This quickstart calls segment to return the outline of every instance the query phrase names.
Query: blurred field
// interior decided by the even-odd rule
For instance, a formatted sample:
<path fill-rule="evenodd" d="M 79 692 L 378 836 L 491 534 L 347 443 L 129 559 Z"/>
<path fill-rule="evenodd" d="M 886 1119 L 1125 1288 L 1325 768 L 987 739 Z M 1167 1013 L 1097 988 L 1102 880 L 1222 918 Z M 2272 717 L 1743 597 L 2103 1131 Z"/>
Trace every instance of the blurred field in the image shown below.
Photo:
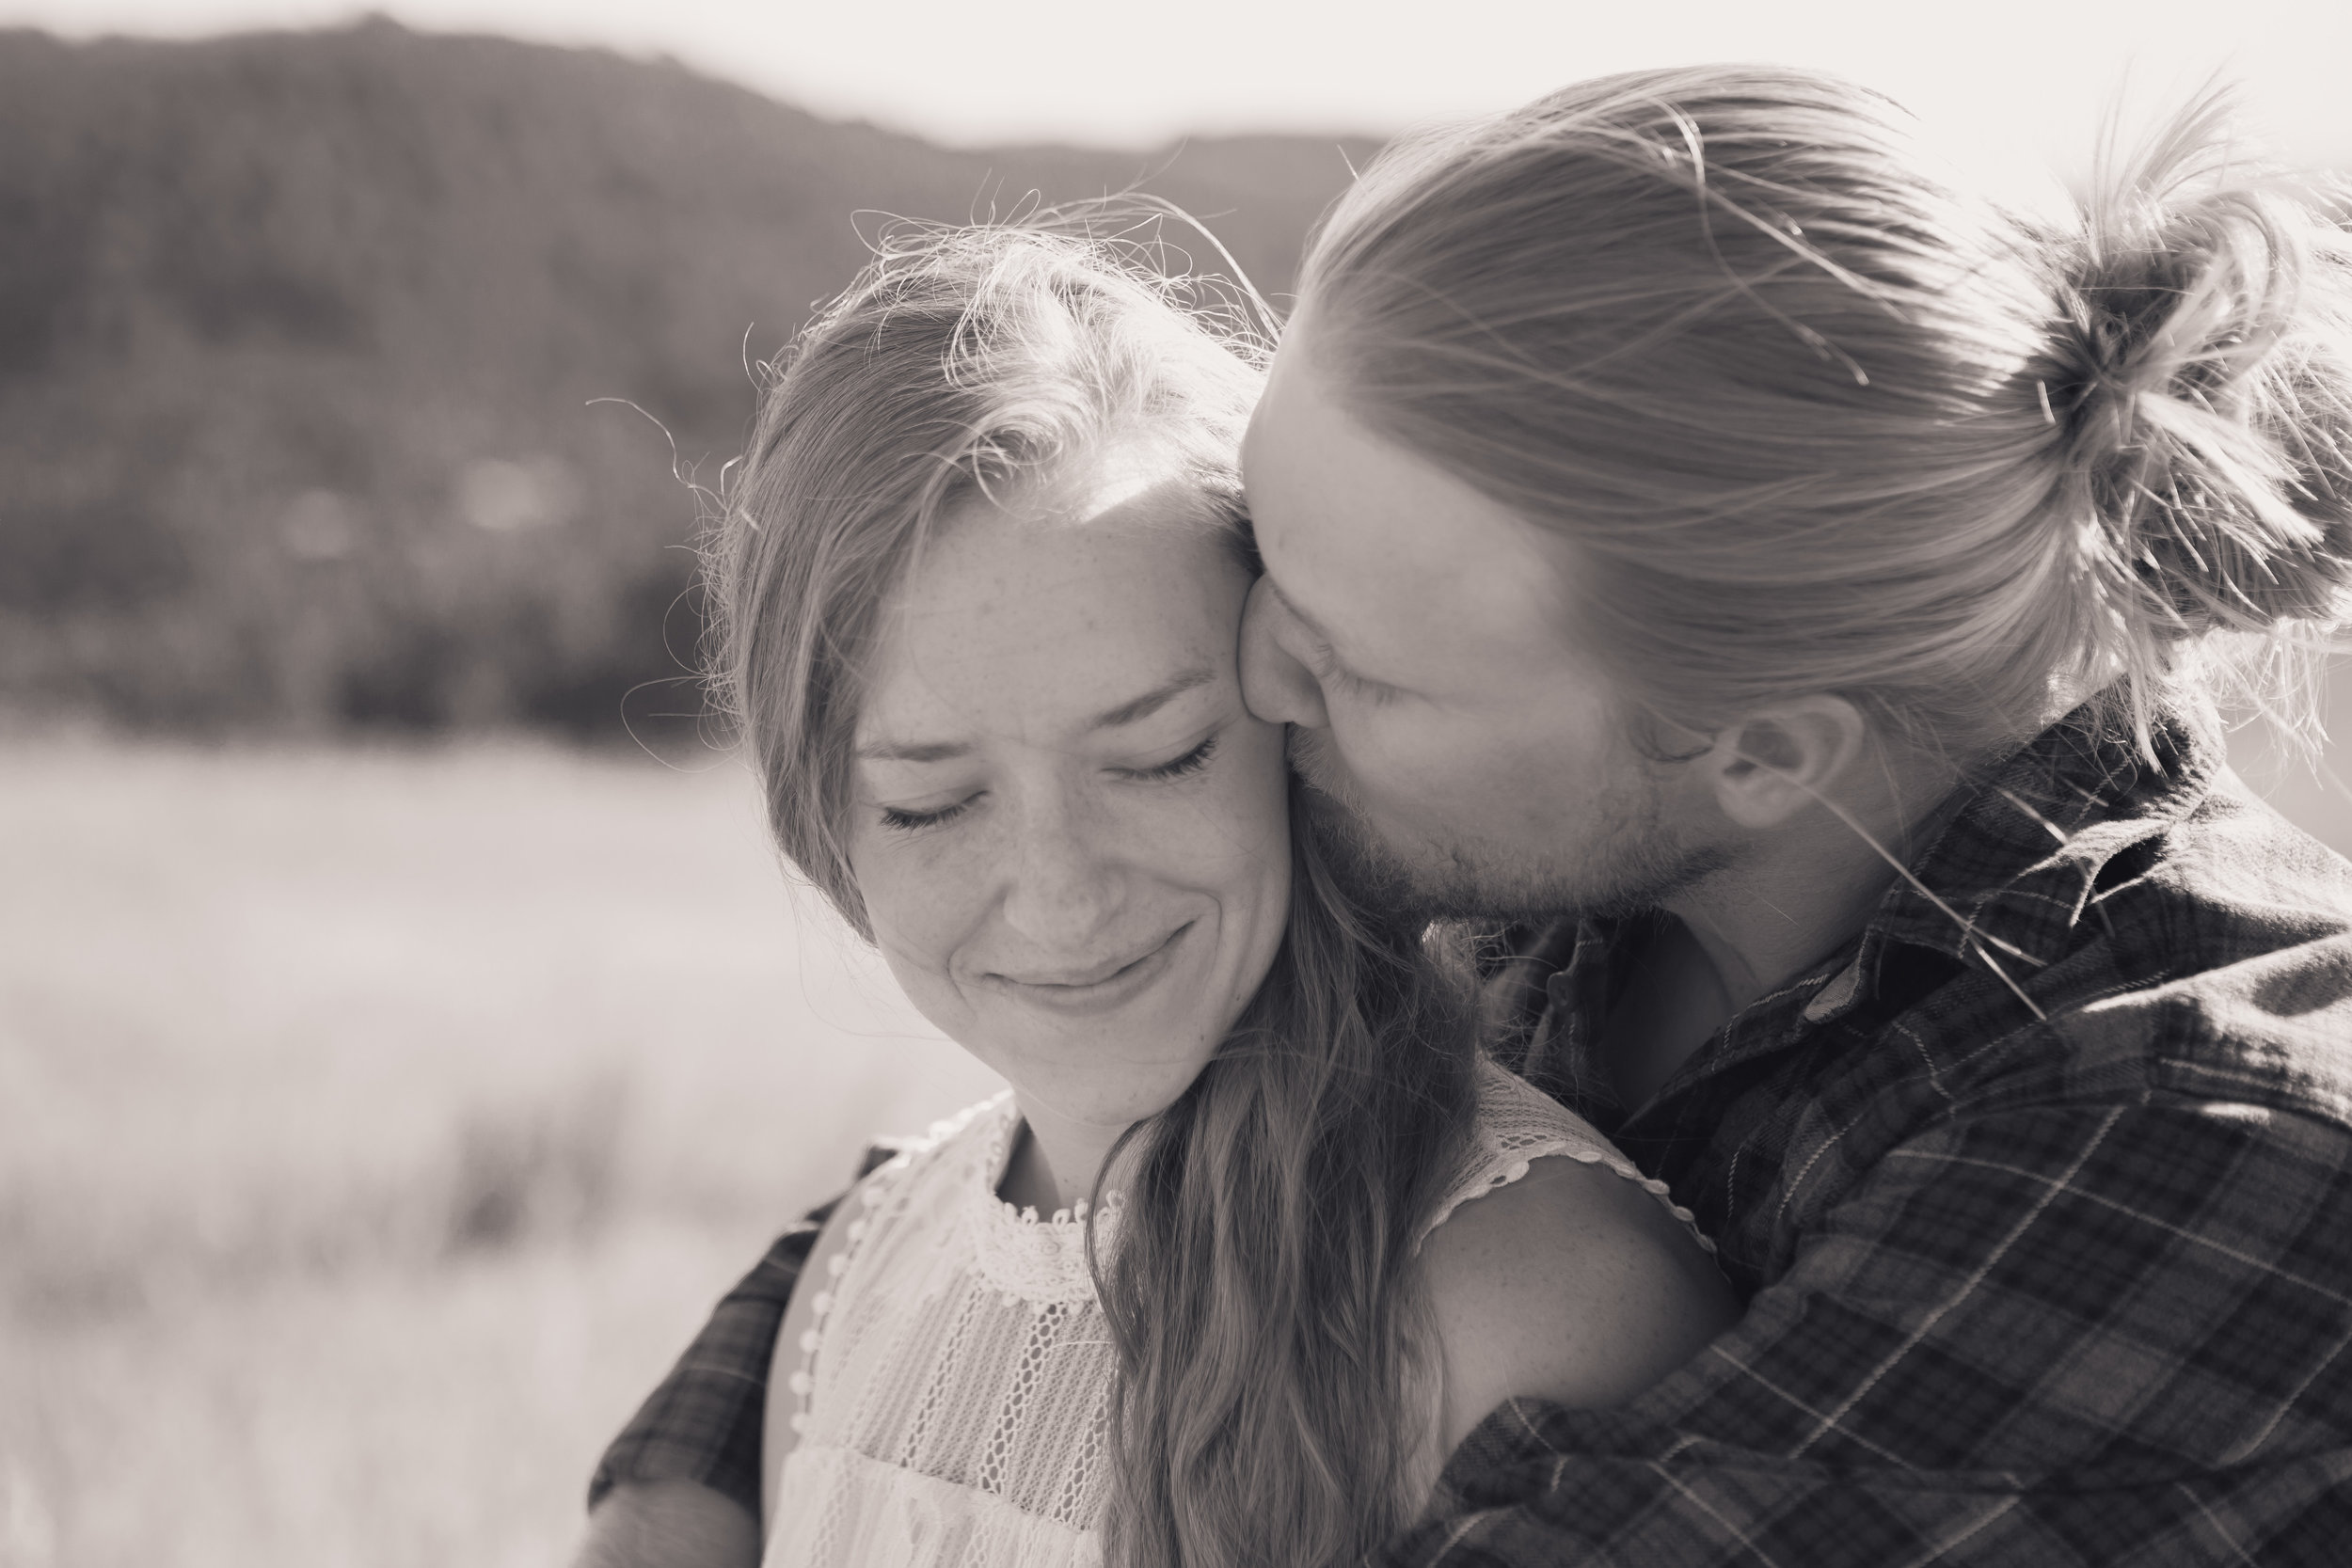
<path fill-rule="evenodd" d="M 0 743 L 0 1563 L 9 1568 L 558 1563 L 577 1536 L 584 1479 L 599 1448 L 774 1229 L 838 1180 L 869 1132 L 912 1128 L 990 1089 L 987 1074 L 923 1027 L 824 921 L 799 918 L 762 840 L 749 784 L 731 764 L 681 773 L 647 760 L 503 741 L 406 750 L 223 750 L 57 737 Z"/>

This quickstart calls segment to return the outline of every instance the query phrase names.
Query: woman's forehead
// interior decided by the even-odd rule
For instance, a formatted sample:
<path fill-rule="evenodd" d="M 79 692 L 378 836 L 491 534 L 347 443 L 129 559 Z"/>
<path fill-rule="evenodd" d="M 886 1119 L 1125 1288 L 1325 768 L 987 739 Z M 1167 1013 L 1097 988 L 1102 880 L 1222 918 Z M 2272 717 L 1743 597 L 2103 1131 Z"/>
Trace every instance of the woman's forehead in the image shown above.
<path fill-rule="evenodd" d="M 859 728 L 860 749 L 917 747 L 952 732 L 1002 731 L 1035 736 L 1090 728 L 1091 721 L 1197 670 L 1230 679 L 1245 578 L 1216 529 L 1199 521 L 1200 497 L 1187 483 L 1180 495 L 1161 482 L 1083 516 L 1014 506 L 967 507 L 935 536 L 891 600 L 877 641 Z"/>

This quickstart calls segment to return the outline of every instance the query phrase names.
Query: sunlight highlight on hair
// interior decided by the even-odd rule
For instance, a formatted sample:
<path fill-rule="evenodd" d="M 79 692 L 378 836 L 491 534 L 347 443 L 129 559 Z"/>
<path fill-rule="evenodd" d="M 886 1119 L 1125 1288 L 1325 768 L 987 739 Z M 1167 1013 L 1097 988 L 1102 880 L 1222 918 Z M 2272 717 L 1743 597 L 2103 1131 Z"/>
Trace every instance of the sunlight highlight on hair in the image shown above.
<path fill-rule="evenodd" d="M 2352 241 L 2330 217 L 2328 186 L 2259 166 L 2234 146 L 2226 92 L 2194 98 L 2131 159 L 2109 155 L 2068 218 L 2028 217 L 1963 187 L 1905 114 L 1880 95 L 1820 71 L 1716 64 L 1626 73 L 1576 84 L 1509 115 L 1400 139 L 1342 198 L 1311 245 L 1300 286 L 1315 358 L 1366 427 L 1462 479 L 1573 547 L 1578 633 L 1643 705 L 1709 732 L 1754 705 L 1813 690 L 1848 692 L 1884 731 L 1964 759 L 2007 750 L 2048 722 L 2053 693 L 2092 702 L 2149 756 L 2152 716 L 2190 680 L 2221 673 L 2285 698 L 2294 650 L 2331 641 L 2352 601 Z"/>

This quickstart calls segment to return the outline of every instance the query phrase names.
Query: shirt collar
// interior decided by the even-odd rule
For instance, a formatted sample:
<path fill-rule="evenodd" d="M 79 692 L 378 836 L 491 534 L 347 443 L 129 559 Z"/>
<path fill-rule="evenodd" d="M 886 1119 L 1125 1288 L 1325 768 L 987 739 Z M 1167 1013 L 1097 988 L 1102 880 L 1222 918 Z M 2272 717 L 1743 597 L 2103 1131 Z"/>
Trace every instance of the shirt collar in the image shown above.
<path fill-rule="evenodd" d="M 2119 734 L 2105 700 L 2077 708 L 1993 769 L 1989 778 L 1972 789 L 1907 875 L 1889 887 L 1863 935 L 1867 975 L 1875 973 L 1878 958 L 1894 942 L 1925 948 L 1977 967 L 2006 957 L 2031 970 L 2054 961 L 2067 947 L 2103 869 L 2122 848 L 2153 835 L 2185 816 L 2210 791 L 2220 766 L 2220 750 L 2204 722 L 2177 709 L 2161 709 L 2151 721 L 2147 754 L 2128 730 Z"/>
<path fill-rule="evenodd" d="M 2163 709 L 2151 720 L 2149 753 L 2105 719 L 2113 709 L 2105 701 L 2080 707 L 2038 736 L 1962 797 L 1928 847 L 1885 895 L 1857 939 L 1746 1007 L 1664 1085 L 1661 1099 L 1687 1081 L 1784 1046 L 1822 1023 L 1878 999 L 1894 951 L 1918 948 L 1968 967 L 1992 970 L 2021 988 L 2063 952 L 2088 906 L 2100 870 L 2122 849 L 2182 818 L 2203 798 L 2219 768 L 2219 750 L 2204 725 L 2178 710 Z M 1525 950 L 1512 979 L 1518 994 L 1545 1005 L 1541 1022 L 1520 1032 L 1508 1053 L 1517 1067 L 1610 1127 L 1620 1112 L 1599 1044 L 1600 1032 L 1631 960 L 1663 915 L 1566 919 L 1548 928 Z"/>

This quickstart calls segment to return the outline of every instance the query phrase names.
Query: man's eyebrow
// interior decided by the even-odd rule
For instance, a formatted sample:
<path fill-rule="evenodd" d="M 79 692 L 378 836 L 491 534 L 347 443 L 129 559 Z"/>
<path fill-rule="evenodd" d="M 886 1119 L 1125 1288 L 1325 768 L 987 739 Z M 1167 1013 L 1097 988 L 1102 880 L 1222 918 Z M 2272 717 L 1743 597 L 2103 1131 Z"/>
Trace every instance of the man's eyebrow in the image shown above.
<path fill-rule="evenodd" d="M 1368 687 L 1395 690 L 1402 689 L 1390 683 L 1360 674 L 1352 668 L 1350 659 L 1335 646 L 1335 640 L 1328 630 L 1297 606 L 1268 575 L 1264 580 L 1268 589 L 1290 614 L 1300 623 L 1318 646 L 1308 663 L 1319 679 L 1344 678 Z"/>
<path fill-rule="evenodd" d="M 1087 730 L 1120 727 L 1145 720 L 1182 693 L 1216 682 L 1216 672 L 1207 667 L 1194 667 L 1178 673 L 1163 686 L 1103 712 L 1088 721 Z M 885 740 L 859 747 L 855 754 L 861 759 L 921 764 L 956 759 L 970 753 L 972 747 L 964 742 L 900 743 Z"/>
<path fill-rule="evenodd" d="M 1334 641 L 1326 626 L 1295 604 L 1269 574 L 1263 580 L 1268 590 L 1292 616 L 1303 625 L 1311 634 L 1327 646 Z"/>

